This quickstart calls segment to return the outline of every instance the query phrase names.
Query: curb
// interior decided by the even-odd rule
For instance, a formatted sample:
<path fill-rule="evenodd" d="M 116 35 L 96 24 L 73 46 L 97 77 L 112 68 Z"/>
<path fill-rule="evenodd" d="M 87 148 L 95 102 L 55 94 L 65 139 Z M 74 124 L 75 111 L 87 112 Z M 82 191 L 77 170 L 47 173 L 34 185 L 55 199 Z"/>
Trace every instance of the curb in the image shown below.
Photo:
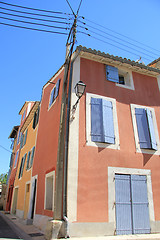
<path fill-rule="evenodd" d="M 3 212 L 0 212 L 0 216 L 2 217 L 5 222 L 7 222 L 7 223 L 13 230 L 13 231 L 17 232 L 16 233 L 21 239 L 26 240 L 32 240 L 32 238 L 21 229 L 13 222 L 7 217 L 5 215 Z"/>

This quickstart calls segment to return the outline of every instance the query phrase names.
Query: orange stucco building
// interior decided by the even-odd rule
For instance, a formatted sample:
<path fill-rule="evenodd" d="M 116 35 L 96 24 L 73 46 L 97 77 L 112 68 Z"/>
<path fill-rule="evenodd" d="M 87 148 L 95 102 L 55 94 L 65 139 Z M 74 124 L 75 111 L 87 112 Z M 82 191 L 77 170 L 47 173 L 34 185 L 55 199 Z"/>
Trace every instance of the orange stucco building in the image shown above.
<path fill-rule="evenodd" d="M 12 201 L 11 208 L 11 212 L 21 218 L 28 220 L 28 218 L 31 219 L 31 216 L 29 216 L 30 198 L 30 193 L 31 173 L 32 167 L 34 154 L 35 144 L 36 138 L 37 128 L 33 129 L 33 126 L 34 116 L 38 109 L 39 103 L 40 102 L 25 102 L 19 114 L 22 115 L 20 128 L 19 129 L 19 136 L 17 142 L 18 149 L 17 152 L 17 158 L 15 161 L 14 166 L 16 166 L 16 172 L 14 182 L 13 196 Z"/>
<path fill-rule="evenodd" d="M 30 200 L 26 200 L 30 204 L 28 216 L 33 218 L 33 223 L 44 231 L 54 232 L 56 228 L 61 236 L 81 237 L 115 235 L 160 233 L 160 215 L 159 211 L 160 201 L 160 185 L 159 178 L 160 160 L 160 78 L 159 59 L 147 66 L 143 64 L 78 46 L 72 57 L 70 72 L 68 77 L 67 94 L 64 102 L 63 92 L 65 85 L 64 79 L 65 71 L 65 65 L 44 85 L 41 99 L 35 151 L 31 177 L 28 172 L 24 172 L 24 181 L 16 178 L 15 187 L 30 180 Z M 86 89 L 84 94 L 77 103 L 77 97 L 75 91 L 75 87 L 80 80 L 85 83 Z M 63 105 L 66 100 L 66 107 L 64 139 L 65 143 L 63 150 L 60 145 L 60 135 L 63 128 Z M 17 205 L 24 215 L 26 202 L 22 198 Z M 27 145 L 21 151 L 22 158 L 29 149 Z M 30 137 L 34 140 L 34 132 Z M 25 187 L 21 196 L 25 194 Z M 28 132 L 30 128 L 28 124 Z"/>

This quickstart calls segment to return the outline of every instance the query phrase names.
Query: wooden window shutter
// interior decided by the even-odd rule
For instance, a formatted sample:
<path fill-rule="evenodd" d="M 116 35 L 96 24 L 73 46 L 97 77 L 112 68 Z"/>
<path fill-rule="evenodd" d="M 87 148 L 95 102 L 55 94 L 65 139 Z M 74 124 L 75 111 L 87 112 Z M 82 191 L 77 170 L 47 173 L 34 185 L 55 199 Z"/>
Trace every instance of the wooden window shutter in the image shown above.
<path fill-rule="evenodd" d="M 137 125 L 138 133 L 139 138 L 140 148 L 151 149 L 150 135 L 149 130 L 148 124 L 147 117 L 145 109 L 139 108 L 135 108 L 135 112 Z"/>
<path fill-rule="evenodd" d="M 106 76 L 108 81 L 110 81 L 114 82 L 119 83 L 119 79 L 118 68 L 112 66 L 106 65 Z"/>
<path fill-rule="evenodd" d="M 29 169 L 29 165 L 31 152 L 29 151 L 28 153 L 26 166 L 26 170 Z"/>
<path fill-rule="evenodd" d="M 146 109 L 146 111 L 148 122 L 149 129 L 150 135 L 150 137 L 152 149 L 157 150 L 157 145 L 156 141 L 154 128 L 152 114 L 150 110 Z"/>
<path fill-rule="evenodd" d="M 96 98 L 91 98 L 91 140 L 95 142 L 103 142 L 103 124 L 102 120 L 103 122 L 102 113 L 102 99 Z"/>
<path fill-rule="evenodd" d="M 113 114 L 113 109 L 112 102 L 108 101 L 107 101 L 103 99 L 102 101 L 103 113 L 103 132 L 104 142 L 108 143 L 115 144 L 115 136 L 114 131 Z"/>
<path fill-rule="evenodd" d="M 35 145 L 32 149 L 31 157 L 30 164 L 30 168 L 32 166 L 33 162 L 34 155 L 35 149 Z"/>

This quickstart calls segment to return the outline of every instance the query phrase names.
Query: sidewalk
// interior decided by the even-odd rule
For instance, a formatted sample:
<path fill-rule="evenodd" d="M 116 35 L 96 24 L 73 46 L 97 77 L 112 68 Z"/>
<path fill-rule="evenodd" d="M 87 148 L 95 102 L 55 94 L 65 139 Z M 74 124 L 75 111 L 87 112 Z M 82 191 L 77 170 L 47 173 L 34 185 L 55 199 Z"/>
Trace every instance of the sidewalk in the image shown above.
<path fill-rule="evenodd" d="M 4 211 L 0 211 L 0 214 L 4 219 L 10 226 L 13 229 L 17 232 L 22 239 L 27 240 L 46 240 L 43 233 L 37 228 L 33 225 L 26 225 L 24 221 L 16 216 L 11 214 L 5 213 Z"/>
<path fill-rule="evenodd" d="M 37 228 L 33 225 L 26 225 L 24 221 L 16 216 L 11 214 L 6 213 L 2 211 L 0 211 L 0 217 L 1 215 L 13 229 L 17 231 L 17 232 L 21 237 L 22 239 L 27 240 L 46 240 L 44 234 Z M 72 240 L 160 240 L 160 234 L 141 234 L 137 235 L 123 235 L 111 236 L 107 236 L 99 237 L 101 236 L 89 237 L 73 237 L 69 239 Z"/>

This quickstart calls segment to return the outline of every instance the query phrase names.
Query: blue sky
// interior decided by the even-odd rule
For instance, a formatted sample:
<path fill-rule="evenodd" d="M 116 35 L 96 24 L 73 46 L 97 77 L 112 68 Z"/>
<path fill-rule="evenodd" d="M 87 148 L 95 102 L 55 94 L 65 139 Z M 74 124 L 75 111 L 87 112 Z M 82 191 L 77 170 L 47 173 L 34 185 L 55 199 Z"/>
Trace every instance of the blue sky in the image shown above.
<path fill-rule="evenodd" d="M 54 74 L 64 62 L 65 54 L 65 44 L 67 39 L 67 35 L 61 35 L 21 29 L 3 25 L 0 24 L 0 81 L 1 85 L 0 102 L 1 106 L 0 143 L 0 174 L 8 171 L 10 158 L 10 149 L 11 141 L 8 137 L 14 125 L 19 125 L 20 121 L 19 111 L 23 105 L 25 101 L 39 101 L 41 97 L 42 87 Z M 95 1 L 91 0 L 83 0 L 80 10 L 79 16 L 84 16 L 85 20 L 78 18 L 87 24 L 85 25 L 79 22 L 77 30 L 92 34 L 91 37 L 79 32 L 77 34 L 77 41 L 75 47 L 81 45 L 115 55 L 128 58 L 132 60 L 137 60 L 141 55 L 143 63 L 147 64 L 160 56 L 160 46 L 159 41 L 160 37 L 159 24 L 159 20 L 160 4 L 159 0 L 136 0 L 132 1 L 124 0 L 114 0 L 110 1 L 104 0 Z M 54 0 L 3 0 L 3 2 L 29 7 L 62 12 L 72 13 L 66 1 L 67 0 L 52 1 Z M 79 4 L 80 0 L 68 0 L 75 12 Z M 18 25 L 22 24 L 0 18 L 0 22 Z M 80 26 L 86 26 L 89 30 L 82 29 Z M 4 5 L 0 3 L 0 7 L 4 7 Z M 13 7 L 6 6 L 5 7 L 13 9 Z M 0 13 L 1 18 L 5 16 Z M 25 11 L 22 8 L 17 10 Z M 136 41 L 131 41 L 132 38 Z M 0 11 L 6 11 L 1 9 Z M 127 51 L 121 50 L 126 49 Z"/>

